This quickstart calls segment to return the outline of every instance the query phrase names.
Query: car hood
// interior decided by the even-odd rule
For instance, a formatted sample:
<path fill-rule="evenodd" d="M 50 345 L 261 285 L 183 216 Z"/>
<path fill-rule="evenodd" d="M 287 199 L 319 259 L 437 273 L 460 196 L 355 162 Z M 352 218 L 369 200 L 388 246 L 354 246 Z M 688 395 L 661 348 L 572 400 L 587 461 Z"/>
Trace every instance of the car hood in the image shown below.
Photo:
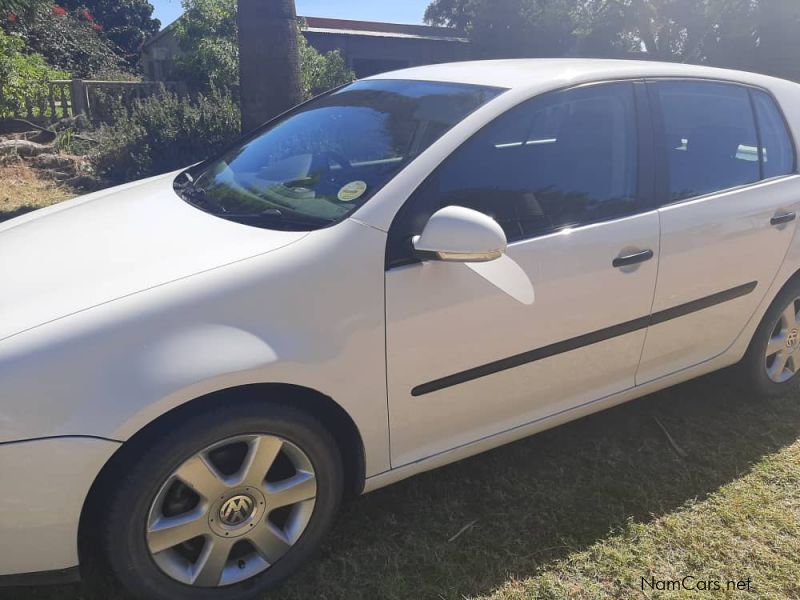
<path fill-rule="evenodd" d="M 174 173 L 95 193 L 24 215 L 0 224 L 0 340 L 28 329 L 128 295 L 283 247 L 304 237 L 308 233 L 274 231 L 238 224 L 212 216 L 184 202 L 173 190 Z"/>

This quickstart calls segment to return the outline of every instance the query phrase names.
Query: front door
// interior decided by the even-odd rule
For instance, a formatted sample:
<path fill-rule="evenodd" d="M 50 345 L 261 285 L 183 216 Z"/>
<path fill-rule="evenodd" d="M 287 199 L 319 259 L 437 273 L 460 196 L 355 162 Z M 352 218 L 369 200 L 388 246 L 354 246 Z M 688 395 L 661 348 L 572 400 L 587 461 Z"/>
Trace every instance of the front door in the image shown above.
<path fill-rule="evenodd" d="M 723 83 L 667 80 L 648 83 L 658 126 L 657 145 L 664 169 L 664 206 L 659 210 L 661 227 L 661 253 L 652 320 L 636 384 L 642 384 L 720 355 L 734 342 L 763 299 L 785 257 L 796 226 L 795 212 L 799 210 L 792 144 L 783 119 L 773 99 L 763 90 Z"/>
<path fill-rule="evenodd" d="M 387 358 L 392 466 L 401 466 L 632 387 L 645 336 L 657 274 L 659 225 L 657 212 L 648 206 L 648 179 L 639 147 L 653 147 L 637 141 L 649 133 L 647 122 L 636 123 L 645 112 L 639 83 L 628 82 L 583 87 L 539 96 L 513 109 L 474 136 L 431 175 L 400 211 L 390 231 L 386 278 Z M 508 254 L 497 261 L 472 265 L 416 260 L 408 243 L 437 209 L 450 205 L 464 206 L 487 213 L 501 224 L 509 241 Z"/>

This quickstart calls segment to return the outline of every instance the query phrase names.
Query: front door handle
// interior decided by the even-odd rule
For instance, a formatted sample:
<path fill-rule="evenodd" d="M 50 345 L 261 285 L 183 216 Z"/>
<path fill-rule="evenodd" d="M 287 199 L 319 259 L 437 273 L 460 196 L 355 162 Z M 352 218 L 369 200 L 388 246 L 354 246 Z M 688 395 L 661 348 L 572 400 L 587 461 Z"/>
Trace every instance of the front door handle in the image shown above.
<path fill-rule="evenodd" d="M 777 215 L 772 218 L 770 222 L 772 226 L 776 226 L 788 223 L 796 219 L 796 212 L 790 212 L 783 214 Z"/>
<path fill-rule="evenodd" d="M 618 268 L 629 266 L 647 261 L 653 258 L 654 254 L 652 250 L 648 249 L 646 250 L 627 255 L 625 255 L 615 258 L 612 263 L 613 267 Z"/>

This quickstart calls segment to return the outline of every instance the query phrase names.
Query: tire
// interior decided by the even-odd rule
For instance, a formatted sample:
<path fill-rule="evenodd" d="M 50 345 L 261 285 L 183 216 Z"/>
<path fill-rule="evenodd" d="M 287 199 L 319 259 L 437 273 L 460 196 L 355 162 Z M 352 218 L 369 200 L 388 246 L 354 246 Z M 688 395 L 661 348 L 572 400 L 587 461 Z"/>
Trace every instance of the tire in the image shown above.
<path fill-rule="evenodd" d="M 800 320 L 797 315 L 800 314 L 800 278 L 789 282 L 778 294 L 766 312 L 753 337 L 747 352 L 739 366 L 740 379 L 749 390 L 762 397 L 771 398 L 783 396 L 800 388 L 800 379 L 797 375 L 800 370 Z M 779 361 L 787 358 L 785 367 L 781 370 Z M 782 349 L 775 354 L 771 351 L 781 346 L 778 341 L 782 342 Z"/>
<path fill-rule="evenodd" d="M 139 454 L 107 499 L 108 515 L 103 524 L 102 545 L 112 575 L 130 597 L 151 600 L 246 600 L 278 586 L 308 559 L 330 527 L 339 509 L 343 491 L 343 469 L 339 448 L 327 430 L 311 416 L 287 406 L 239 402 L 200 413 L 170 431 Z M 171 544 L 197 531 L 202 534 L 188 541 Z M 191 524 L 170 529 L 181 520 Z M 275 506 L 297 500 L 279 509 Z"/>

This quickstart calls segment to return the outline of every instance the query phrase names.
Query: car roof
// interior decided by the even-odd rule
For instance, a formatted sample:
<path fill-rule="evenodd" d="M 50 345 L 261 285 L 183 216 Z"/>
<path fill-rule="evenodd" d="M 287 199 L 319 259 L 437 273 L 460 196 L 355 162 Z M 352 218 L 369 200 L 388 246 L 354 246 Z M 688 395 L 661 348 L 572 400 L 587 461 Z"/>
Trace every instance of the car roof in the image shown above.
<path fill-rule="evenodd" d="M 545 84 L 553 88 L 598 81 L 644 77 L 681 77 L 726 80 L 768 87 L 777 82 L 786 83 L 770 76 L 753 73 L 697 65 L 639 60 L 624 60 L 571 58 L 573 59 L 509 59 L 446 63 L 411 68 L 379 74 L 367 79 L 407 79 L 472 84 L 510 89 L 540 87 Z"/>

